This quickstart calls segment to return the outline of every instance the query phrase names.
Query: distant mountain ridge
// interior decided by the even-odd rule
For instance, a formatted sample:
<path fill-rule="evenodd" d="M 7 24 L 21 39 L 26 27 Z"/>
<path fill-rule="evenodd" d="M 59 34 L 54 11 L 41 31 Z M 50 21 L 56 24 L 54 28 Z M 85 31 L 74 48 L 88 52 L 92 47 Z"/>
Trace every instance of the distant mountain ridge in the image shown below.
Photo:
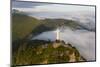
<path fill-rule="evenodd" d="M 33 17 L 31 17 L 19 12 L 20 11 L 15 10 L 13 10 L 18 12 L 16 13 L 17 12 L 12 13 L 12 30 L 13 34 L 12 32 L 13 38 L 14 40 L 19 39 L 25 38 L 26 37 L 31 34 L 32 35 L 34 36 L 42 32 L 53 30 L 59 27 L 66 26 L 74 30 L 75 29 L 82 29 L 82 28 L 79 24 L 72 20 L 58 19 L 49 19 L 39 20 Z"/>

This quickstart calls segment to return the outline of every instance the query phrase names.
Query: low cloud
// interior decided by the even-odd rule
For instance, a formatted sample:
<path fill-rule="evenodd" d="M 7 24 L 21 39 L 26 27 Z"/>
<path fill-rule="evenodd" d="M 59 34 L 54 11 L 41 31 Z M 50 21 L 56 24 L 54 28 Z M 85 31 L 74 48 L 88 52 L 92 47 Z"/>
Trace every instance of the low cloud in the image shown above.
<path fill-rule="evenodd" d="M 60 35 L 60 39 L 65 41 L 67 43 L 71 43 L 73 47 L 74 46 L 75 46 L 83 57 L 87 59 L 87 61 L 95 60 L 95 32 L 93 32 L 85 30 L 74 30 L 74 31 L 70 29 L 66 28 L 67 29 L 61 30 Z M 44 32 L 37 36 L 32 38 L 34 41 L 34 39 L 45 40 L 49 40 L 53 41 L 56 40 L 56 31 L 46 31 L 48 32 Z"/>

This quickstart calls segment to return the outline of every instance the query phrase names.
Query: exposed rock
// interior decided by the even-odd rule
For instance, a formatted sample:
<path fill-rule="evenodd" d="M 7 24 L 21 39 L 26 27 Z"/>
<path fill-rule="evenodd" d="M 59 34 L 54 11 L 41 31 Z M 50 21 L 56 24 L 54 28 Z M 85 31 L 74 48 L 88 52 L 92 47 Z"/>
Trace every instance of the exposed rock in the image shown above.
<path fill-rule="evenodd" d="M 76 61 L 76 57 L 74 52 L 69 56 L 70 58 L 69 62 L 75 62 Z"/>

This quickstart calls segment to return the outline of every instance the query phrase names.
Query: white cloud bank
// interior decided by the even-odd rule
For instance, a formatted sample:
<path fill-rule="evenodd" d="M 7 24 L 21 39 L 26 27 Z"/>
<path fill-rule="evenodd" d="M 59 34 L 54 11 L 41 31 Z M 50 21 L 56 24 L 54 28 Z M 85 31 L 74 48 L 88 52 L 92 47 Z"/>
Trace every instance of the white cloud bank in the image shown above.
<path fill-rule="evenodd" d="M 77 48 L 80 53 L 83 57 L 87 59 L 87 61 L 95 60 L 95 32 L 88 31 L 84 30 L 76 30 L 72 31 L 71 29 L 66 29 L 60 32 L 60 39 L 65 41 L 66 43 L 70 43 Z M 48 32 L 44 32 L 37 36 L 32 38 L 33 39 L 46 40 L 50 40 L 54 41 L 56 38 L 56 32 L 54 31 L 46 31 Z"/>

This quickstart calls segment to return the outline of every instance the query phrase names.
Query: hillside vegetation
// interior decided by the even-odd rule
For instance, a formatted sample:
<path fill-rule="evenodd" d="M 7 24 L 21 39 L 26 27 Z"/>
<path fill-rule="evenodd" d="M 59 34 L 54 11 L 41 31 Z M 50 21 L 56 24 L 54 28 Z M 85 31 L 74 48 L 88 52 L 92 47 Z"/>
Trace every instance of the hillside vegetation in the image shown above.
<path fill-rule="evenodd" d="M 71 62 L 75 62 L 86 61 L 79 53 L 77 49 L 76 48 L 71 46 L 71 44 L 65 44 L 65 42 L 63 41 L 58 41 L 60 42 L 54 41 L 54 42 L 39 40 L 35 40 L 25 43 L 21 44 L 17 51 L 15 51 L 17 52 L 13 54 L 13 65 L 20 65 L 35 64 L 47 64 L 56 63 Z"/>
<path fill-rule="evenodd" d="M 13 14 L 12 15 L 12 30 L 13 34 L 12 32 L 13 38 L 13 40 L 17 40 L 15 39 L 17 38 L 21 39 L 24 38 L 32 32 L 33 28 L 34 28 L 39 24 L 39 20 L 36 19 L 32 17 L 30 17 L 26 15 L 15 13 Z"/>

